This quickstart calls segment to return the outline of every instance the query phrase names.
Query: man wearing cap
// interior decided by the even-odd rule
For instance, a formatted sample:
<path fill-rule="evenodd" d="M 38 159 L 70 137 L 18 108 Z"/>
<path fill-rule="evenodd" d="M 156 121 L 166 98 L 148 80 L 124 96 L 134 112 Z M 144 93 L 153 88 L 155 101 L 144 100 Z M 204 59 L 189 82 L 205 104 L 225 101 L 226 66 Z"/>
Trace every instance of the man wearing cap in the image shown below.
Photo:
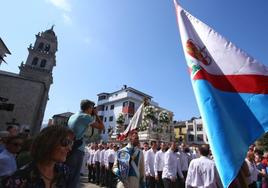
<path fill-rule="evenodd" d="M 144 175 L 145 177 L 144 171 L 145 173 L 144 166 L 144 158 L 142 150 L 138 149 L 139 141 L 138 133 L 136 130 L 132 130 L 129 134 L 129 141 L 130 141 L 127 146 L 119 150 L 113 167 L 113 171 L 115 175 L 119 178 L 120 182 L 118 182 L 117 187 L 118 188 L 143 188 L 145 185 L 145 181 Z"/>
<path fill-rule="evenodd" d="M 68 123 L 68 127 L 74 131 L 75 137 L 75 142 L 76 148 L 73 148 L 73 150 L 68 158 L 66 162 L 67 164 L 70 168 L 71 173 L 70 182 L 68 183 L 68 187 L 72 188 L 76 188 L 79 184 L 80 169 L 81 169 L 83 159 L 84 155 L 85 143 L 83 139 L 84 136 L 88 127 L 92 128 L 100 129 L 100 130 L 104 129 L 104 126 L 101 119 L 97 116 L 97 111 L 94 107 L 95 103 L 89 100 L 82 100 L 80 104 L 80 109 L 82 110 L 78 112 L 70 117 Z"/>

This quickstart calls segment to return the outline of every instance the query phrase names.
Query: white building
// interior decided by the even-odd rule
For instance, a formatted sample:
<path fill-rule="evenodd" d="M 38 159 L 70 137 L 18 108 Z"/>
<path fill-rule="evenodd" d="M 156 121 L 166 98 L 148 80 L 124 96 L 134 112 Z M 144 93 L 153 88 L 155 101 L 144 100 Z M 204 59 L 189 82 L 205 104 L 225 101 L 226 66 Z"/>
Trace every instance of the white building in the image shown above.
<path fill-rule="evenodd" d="M 124 84 L 123 88 L 117 91 L 110 93 L 102 93 L 98 94 L 98 103 L 97 101 L 98 109 L 98 114 L 103 121 L 105 126 L 105 130 L 103 131 L 102 138 L 104 140 L 108 140 L 109 136 L 109 131 L 114 131 L 116 126 L 116 120 L 118 116 L 121 112 L 125 114 L 125 125 L 126 127 L 129 123 L 130 119 L 132 118 L 134 114 L 145 98 L 148 98 L 151 104 L 155 106 L 158 106 L 158 104 L 152 101 L 152 97 L 148 95 L 133 88 L 125 86 Z"/>
<path fill-rule="evenodd" d="M 207 136 L 203 126 L 202 119 L 200 118 L 192 118 L 192 119 L 185 122 L 186 126 L 187 134 L 186 136 L 186 140 L 187 144 L 207 144 L 208 142 Z"/>

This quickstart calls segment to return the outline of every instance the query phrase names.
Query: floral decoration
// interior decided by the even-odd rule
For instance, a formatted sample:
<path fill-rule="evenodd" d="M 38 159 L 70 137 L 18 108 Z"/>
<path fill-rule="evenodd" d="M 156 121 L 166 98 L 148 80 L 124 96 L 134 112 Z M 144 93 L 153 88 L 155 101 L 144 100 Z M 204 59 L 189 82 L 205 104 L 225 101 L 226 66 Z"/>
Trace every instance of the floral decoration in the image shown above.
<path fill-rule="evenodd" d="M 116 121 L 117 124 L 124 124 L 125 120 L 124 114 L 120 113 L 117 118 Z"/>
<path fill-rule="evenodd" d="M 158 116 L 158 121 L 161 123 L 169 124 L 171 120 L 169 112 L 168 112 L 164 110 L 160 112 Z"/>

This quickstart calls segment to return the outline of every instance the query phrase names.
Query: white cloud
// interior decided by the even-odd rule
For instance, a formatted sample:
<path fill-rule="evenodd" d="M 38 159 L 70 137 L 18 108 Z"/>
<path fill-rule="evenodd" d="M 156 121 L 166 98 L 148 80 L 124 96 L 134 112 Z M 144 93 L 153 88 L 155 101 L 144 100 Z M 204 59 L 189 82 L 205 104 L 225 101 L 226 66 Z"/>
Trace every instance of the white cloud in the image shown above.
<path fill-rule="evenodd" d="M 71 20 L 70 16 L 65 13 L 62 14 L 62 15 L 64 23 L 67 25 L 71 25 L 72 24 L 72 20 Z"/>
<path fill-rule="evenodd" d="M 70 12 L 71 10 L 71 4 L 67 1 L 69 0 L 46 0 L 49 2 L 53 4 L 54 6 L 67 12 Z"/>
<path fill-rule="evenodd" d="M 70 16 L 71 8 L 72 10 L 69 0 L 45 0 L 50 3 L 57 8 L 61 10 L 62 14 L 62 16 L 64 24 L 69 25 L 73 24 L 72 23 L 72 20 Z"/>

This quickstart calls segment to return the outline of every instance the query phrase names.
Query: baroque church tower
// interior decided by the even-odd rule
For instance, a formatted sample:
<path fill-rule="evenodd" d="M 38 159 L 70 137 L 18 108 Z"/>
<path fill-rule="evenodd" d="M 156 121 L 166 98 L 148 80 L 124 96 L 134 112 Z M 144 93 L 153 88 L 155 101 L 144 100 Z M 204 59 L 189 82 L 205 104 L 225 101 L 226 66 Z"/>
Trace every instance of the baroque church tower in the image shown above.
<path fill-rule="evenodd" d="M 21 62 L 20 71 L 19 75 L 23 78 L 43 83 L 45 87 L 43 94 L 40 97 L 40 105 L 35 122 L 35 125 L 32 126 L 32 133 L 35 133 L 39 131 L 42 124 L 44 114 L 47 102 L 49 98 L 48 94 L 49 92 L 50 86 L 53 82 L 53 77 L 52 72 L 55 65 L 56 67 L 56 58 L 57 44 L 58 46 L 57 40 L 57 36 L 56 36 L 52 25 L 51 29 L 49 29 L 36 35 L 36 40 L 33 47 L 31 43 L 28 49 L 29 53 L 27 59 L 25 63 Z"/>

